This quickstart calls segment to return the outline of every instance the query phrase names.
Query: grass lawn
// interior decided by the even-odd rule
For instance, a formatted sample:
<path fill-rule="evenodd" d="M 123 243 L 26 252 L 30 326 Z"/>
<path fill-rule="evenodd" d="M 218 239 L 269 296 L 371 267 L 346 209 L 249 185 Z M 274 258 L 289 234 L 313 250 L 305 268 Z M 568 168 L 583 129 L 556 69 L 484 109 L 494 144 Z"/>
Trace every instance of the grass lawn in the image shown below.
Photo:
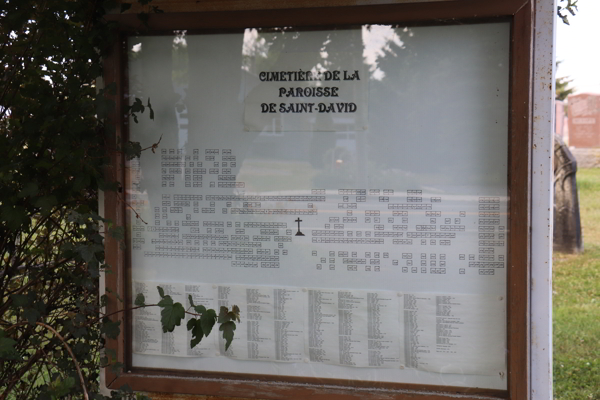
<path fill-rule="evenodd" d="M 584 400 L 589 399 L 600 400 L 600 239 L 600 169 L 580 169 L 577 173 L 577 180 L 585 250 L 583 255 L 567 255 L 555 253 L 553 259 L 553 323 L 554 335 L 553 339 L 554 351 L 554 398 L 562 400 Z"/>

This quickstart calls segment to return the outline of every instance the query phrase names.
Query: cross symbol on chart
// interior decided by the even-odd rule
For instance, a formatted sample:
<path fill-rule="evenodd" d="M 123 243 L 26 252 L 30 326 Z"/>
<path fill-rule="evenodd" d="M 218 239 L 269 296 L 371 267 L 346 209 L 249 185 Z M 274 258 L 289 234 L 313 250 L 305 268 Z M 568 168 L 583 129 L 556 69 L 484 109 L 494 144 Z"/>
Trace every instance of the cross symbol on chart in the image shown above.
<path fill-rule="evenodd" d="M 302 222 L 302 221 L 299 217 L 293 222 L 297 222 L 298 224 L 298 231 L 295 236 L 305 236 L 300 230 L 300 222 Z"/>

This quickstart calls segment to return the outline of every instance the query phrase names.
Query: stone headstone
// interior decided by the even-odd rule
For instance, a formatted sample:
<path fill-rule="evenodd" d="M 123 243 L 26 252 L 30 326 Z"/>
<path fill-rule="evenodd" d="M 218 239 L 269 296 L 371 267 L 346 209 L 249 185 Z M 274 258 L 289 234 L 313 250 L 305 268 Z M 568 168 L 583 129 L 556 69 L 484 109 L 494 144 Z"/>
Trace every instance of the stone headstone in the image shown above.
<path fill-rule="evenodd" d="M 600 147 L 600 94 L 594 94 L 585 93 L 581 94 L 568 96 L 568 116 L 569 146 L 589 148 Z"/>
<path fill-rule="evenodd" d="M 576 181 L 577 161 L 563 141 L 559 136 L 554 135 L 554 230 L 553 241 L 555 250 L 566 253 L 579 253 L 583 252 L 583 243 L 580 218 Z"/>

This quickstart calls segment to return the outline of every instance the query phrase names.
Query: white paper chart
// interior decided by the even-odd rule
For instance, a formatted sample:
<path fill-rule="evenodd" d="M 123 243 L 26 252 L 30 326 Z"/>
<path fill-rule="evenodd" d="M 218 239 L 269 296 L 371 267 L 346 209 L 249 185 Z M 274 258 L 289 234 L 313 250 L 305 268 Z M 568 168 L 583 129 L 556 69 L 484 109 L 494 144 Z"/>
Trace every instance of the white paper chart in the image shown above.
<path fill-rule="evenodd" d="M 465 295 L 398 293 L 387 291 L 231 285 L 216 285 L 152 282 L 134 282 L 135 288 L 147 297 L 147 304 L 158 298 L 158 285 L 176 301 L 185 300 L 189 309 L 189 302 L 182 297 L 191 295 L 207 308 L 231 307 L 235 304 L 240 308 L 244 321 L 238 322 L 233 345 L 226 351 L 216 325 L 213 333 L 194 348 L 190 348 L 191 335 L 183 327 L 165 334 L 160 327 L 160 308 L 155 306 L 134 310 L 134 352 L 140 354 L 182 357 L 210 357 L 219 355 L 233 359 L 290 363 L 299 362 L 325 364 L 350 367 L 405 368 L 443 373 L 495 375 L 505 372 L 503 325 L 494 316 L 504 314 L 505 302 L 502 297 L 483 295 Z M 197 294 L 201 287 L 203 295 L 200 299 Z M 480 360 L 482 352 L 486 354 L 485 360 Z"/>
<path fill-rule="evenodd" d="M 217 332 L 192 350 L 186 329 L 163 335 L 157 310 L 135 310 L 133 364 L 150 367 L 482 387 L 505 389 L 506 279 L 508 248 L 508 76 L 510 24 L 496 23 L 456 26 L 399 28 L 375 25 L 343 30 L 311 31 L 245 29 L 245 33 L 130 37 L 129 82 L 131 96 L 151 101 L 155 120 L 141 114 L 129 124 L 130 139 L 147 147 L 161 140 L 157 147 L 128 162 L 127 202 L 131 205 L 129 235 L 133 292 L 157 296 L 154 286 L 163 285 L 184 304 L 191 293 L 198 305 L 240 306 L 242 322 L 227 353 Z"/>

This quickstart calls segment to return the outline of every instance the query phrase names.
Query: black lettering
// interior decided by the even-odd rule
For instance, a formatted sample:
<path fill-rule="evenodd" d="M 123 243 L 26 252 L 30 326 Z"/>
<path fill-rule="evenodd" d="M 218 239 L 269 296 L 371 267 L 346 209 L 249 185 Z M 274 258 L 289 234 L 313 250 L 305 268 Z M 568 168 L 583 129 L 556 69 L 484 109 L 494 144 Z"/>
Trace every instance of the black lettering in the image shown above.
<path fill-rule="evenodd" d="M 332 112 L 335 113 L 334 105 L 333 104 L 329 104 L 319 103 L 318 106 L 318 111 L 321 113 L 328 113 Z"/>
<path fill-rule="evenodd" d="M 348 71 L 344 71 L 344 80 L 360 80 L 359 75 L 359 71 L 357 70 L 356 69 L 352 75 L 348 75 Z"/>

